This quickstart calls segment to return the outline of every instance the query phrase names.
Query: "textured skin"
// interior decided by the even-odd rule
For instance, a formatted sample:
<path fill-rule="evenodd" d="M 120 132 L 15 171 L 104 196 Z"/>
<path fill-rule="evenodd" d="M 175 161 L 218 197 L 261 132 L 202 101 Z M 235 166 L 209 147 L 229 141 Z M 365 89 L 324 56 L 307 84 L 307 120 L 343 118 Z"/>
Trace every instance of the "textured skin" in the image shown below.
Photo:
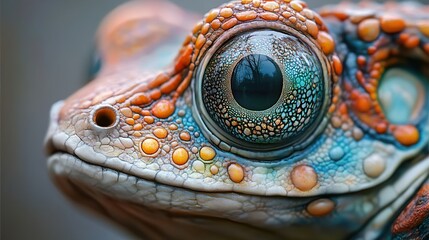
<path fill-rule="evenodd" d="M 270 239 L 343 239 L 347 238 L 370 239 L 381 237 L 402 239 L 427 237 L 428 211 L 427 193 L 429 166 L 428 66 L 429 60 L 429 7 L 409 4 L 381 6 L 367 3 L 356 5 L 345 4 L 323 8 L 318 14 L 299 1 L 277 1 L 242 0 L 229 3 L 211 11 L 186 35 L 195 17 L 165 2 L 130 3 L 116 10 L 103 22 L 98 35 L 102 67 L 94 80 L 64 101 L 53 106 L 47 138 L 47 146 L 51 156 L 48 161 L 50 171 L 59 187 L 75 201 L 112 219 L 142 237 L 153 239 L 187 239 L 201 233 L 205 238 Z M 293 35 L 308 45 L 321 65 L 326 92 L 320 117 L 312 132 L 301 139 L 270 149 L 259 149 L 258 145 L 239 144 L 212 128 L 204 111 L 200 91 L 201 74 L 209 57 L 230 38 L 241 33 L 269 29 Z M 378 91 L 384 71 L 410 62 L 423 77 L 411 82 L 418 94 L 411 98 L 402 91 L 391 93 L 398 99 L 411 99 L 411 107 L 399 106 L 410 111 L 405 120 L 393 118 L 388 114 L 396 107 L 382 107 L 394 101 Z M 268 117 L 261 122 L 244 122 L 240 119 L 226 119 L 239 133 L 271 136 L 290 119 L 283 116 L 273 119 Z M 417 191 L 416 195 L 400 215 L 401 210 Z M 179 50 L 174 60 L 171 53 L 175 47 Z M 227 111 L 228 107 L 218 105 L 219 109 Z M 180 36 L 186 40 L 180 44 Z"/>

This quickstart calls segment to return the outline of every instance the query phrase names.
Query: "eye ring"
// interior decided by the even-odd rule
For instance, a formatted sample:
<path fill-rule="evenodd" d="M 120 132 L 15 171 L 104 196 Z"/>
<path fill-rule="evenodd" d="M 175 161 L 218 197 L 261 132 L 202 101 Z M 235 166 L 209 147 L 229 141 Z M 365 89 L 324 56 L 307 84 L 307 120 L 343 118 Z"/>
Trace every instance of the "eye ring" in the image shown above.
<path fill-rule="evenodd" d="M 295 152 L 304 150 L 325 128 L 329 120 L 330 116 L 327 110 L 331 102 L 331 73 L 329 61 L 317 46 L 315 41 L 303 36 L 303 34 L 288 26 L 270 22 L 255 22 L 251 23 L 245 23 L 229 30 L 224 33 L 216 39 L 211 47 L 207 51 L 203 57 L 197 68 L 196 77 L 193 87 L 193 114 L 197 123 L 202 129 L 203 135 L 216 145 L 223 150 L 245 157 L 257 160 L 273 160 L 289 156 Z M 323 103 L 321 103 L 321 111 L 316 120 L 314 126 L 306 132 L 307 133 L 298 140 L 287 143 L 283 142 L 275 144 L 264 144 L 250 143 L 243 140 L 228 137 L 228 134 L 213 121 L 203 103 L 202 91 L 202 84 L 205 71 L 210 60 L 219 48 L 223 46 L 228 41 L 238 35 L 248 32 L 256 31 L 259 30 L 269 30 L 287 34 L 296 37 L 310 48 L 319 62 L 322 70 L 322 79 L 324 87 L 324 94 Z"/>
<path fill-rule="evenodd" d="M 102 104 L 102 105 L 97 106 L 91 111 L 90 116 L 90 123 L 92 127 L 96 130 L 108 130 L 113 128 L 116 127 L 119 122 L 119 115 L 117 110 L 110 105 L 106 104 Z"/>

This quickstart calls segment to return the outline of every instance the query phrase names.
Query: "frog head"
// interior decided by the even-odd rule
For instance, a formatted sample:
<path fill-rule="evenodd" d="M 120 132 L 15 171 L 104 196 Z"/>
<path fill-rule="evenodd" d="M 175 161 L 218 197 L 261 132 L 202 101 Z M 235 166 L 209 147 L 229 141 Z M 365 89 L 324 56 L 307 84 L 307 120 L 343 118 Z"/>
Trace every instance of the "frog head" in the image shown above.
<path fill-rule="evenodd" d="M 262 237 L 277 238 L 283 237 L 306 238 L 309 230 L 323 238 L 333 235 L 347 237 L 363 228 L 377 235 L 388 220 L 380 216 L 394 216 L 396 211 L 428 175 L 429 105 L 427 64 L 429 53 L 428 37 L 414 28 L 407 28 L 409 19 L 389 17 L 396 10 L 375 11 L 382 6 L 373 5 L 373 11 L 359 10 L 353 4 L 314 12 L 302 1 L 285 1 L 243 0 L 230 2 L 208 12 L 189 33 L 184 31 L 193 19 L 192 15 L 166 3 L 130 3 L 116 10 L 102 23 L 98 37 L 101 68 L 92 81 L 70 97 L 53 105 L 47 141 L 50 156 L 48 162 L 50 172 L 60 188 L 78 202 L 95 209 L 143 236 L 186 238 L 198 233 L 218 236 L 248 238 Z M 420 40 L 416 46 L 409 42 L 412 38 Z"/>

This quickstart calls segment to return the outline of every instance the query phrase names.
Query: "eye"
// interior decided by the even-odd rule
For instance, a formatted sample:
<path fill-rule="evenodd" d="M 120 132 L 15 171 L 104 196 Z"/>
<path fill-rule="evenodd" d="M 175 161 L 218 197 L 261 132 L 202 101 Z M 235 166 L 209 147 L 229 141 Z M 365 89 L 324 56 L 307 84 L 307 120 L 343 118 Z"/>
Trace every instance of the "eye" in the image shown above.
<path fill-rule="evenodd" d="M 408 66 L 394 66 L 387 69 L 380 80 L 380 84 L 378 91 L 379 100 L 384 113 L 389 121 L 394 124 L 408 124 L 416 121 L 419 116 L 420 116 L 426 100 L 426 88 L 423 83 L 425 78 L 418 69 Z"/>
<path fill-rule="evenodd" d="M 201 66 L 196 89 L 197 99 L 201 100 L 203 120 L 208 129 L 220 139 L 232 147 L 248 149 L 273 150 L 297 144 L 308 139 L 309 135 L 313 134 L 320 124 L 329 101 L 329 85 L 325 79 L 325 74 L 319 57 L 308 43 L 291 34 L 265 29 L 242 33 L 226 41 L 210 55 L 206 56 L 206 63 Z"/>

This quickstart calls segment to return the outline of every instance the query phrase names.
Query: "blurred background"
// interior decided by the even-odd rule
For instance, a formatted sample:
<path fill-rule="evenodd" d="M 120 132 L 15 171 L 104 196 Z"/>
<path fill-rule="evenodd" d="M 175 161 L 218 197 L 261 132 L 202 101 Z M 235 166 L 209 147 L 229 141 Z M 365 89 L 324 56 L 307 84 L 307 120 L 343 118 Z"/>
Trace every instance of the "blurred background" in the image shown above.
<path fill-rule="evenodd" d="M 1 239 L 7 240 L 12 239 L 129 239 L 133 237 L 112 224 L 74 206 L 66 200 L 50 181 L 46 167 L 46 158 L 43 151 L 43 138 L 48 125 L 49 107 L 58 100 L 63 99 L 78 89 L 85 83 L 91 53 L 94 48 L 94 37 L 98 24 L 107 13 L 125 1 L 117 0 L 37 0 L 1 0 L 1 169 Z M 224 2 L 223 0 L 174 0 L 175 3 L 192 11 L 203 13 Z M 307 1 L 312 8 L 322 5 L 321 1 Z M 323 4 L 335 2 L 323 0 Z M 429 0 L 424 0 L 427 4 Z"/>

